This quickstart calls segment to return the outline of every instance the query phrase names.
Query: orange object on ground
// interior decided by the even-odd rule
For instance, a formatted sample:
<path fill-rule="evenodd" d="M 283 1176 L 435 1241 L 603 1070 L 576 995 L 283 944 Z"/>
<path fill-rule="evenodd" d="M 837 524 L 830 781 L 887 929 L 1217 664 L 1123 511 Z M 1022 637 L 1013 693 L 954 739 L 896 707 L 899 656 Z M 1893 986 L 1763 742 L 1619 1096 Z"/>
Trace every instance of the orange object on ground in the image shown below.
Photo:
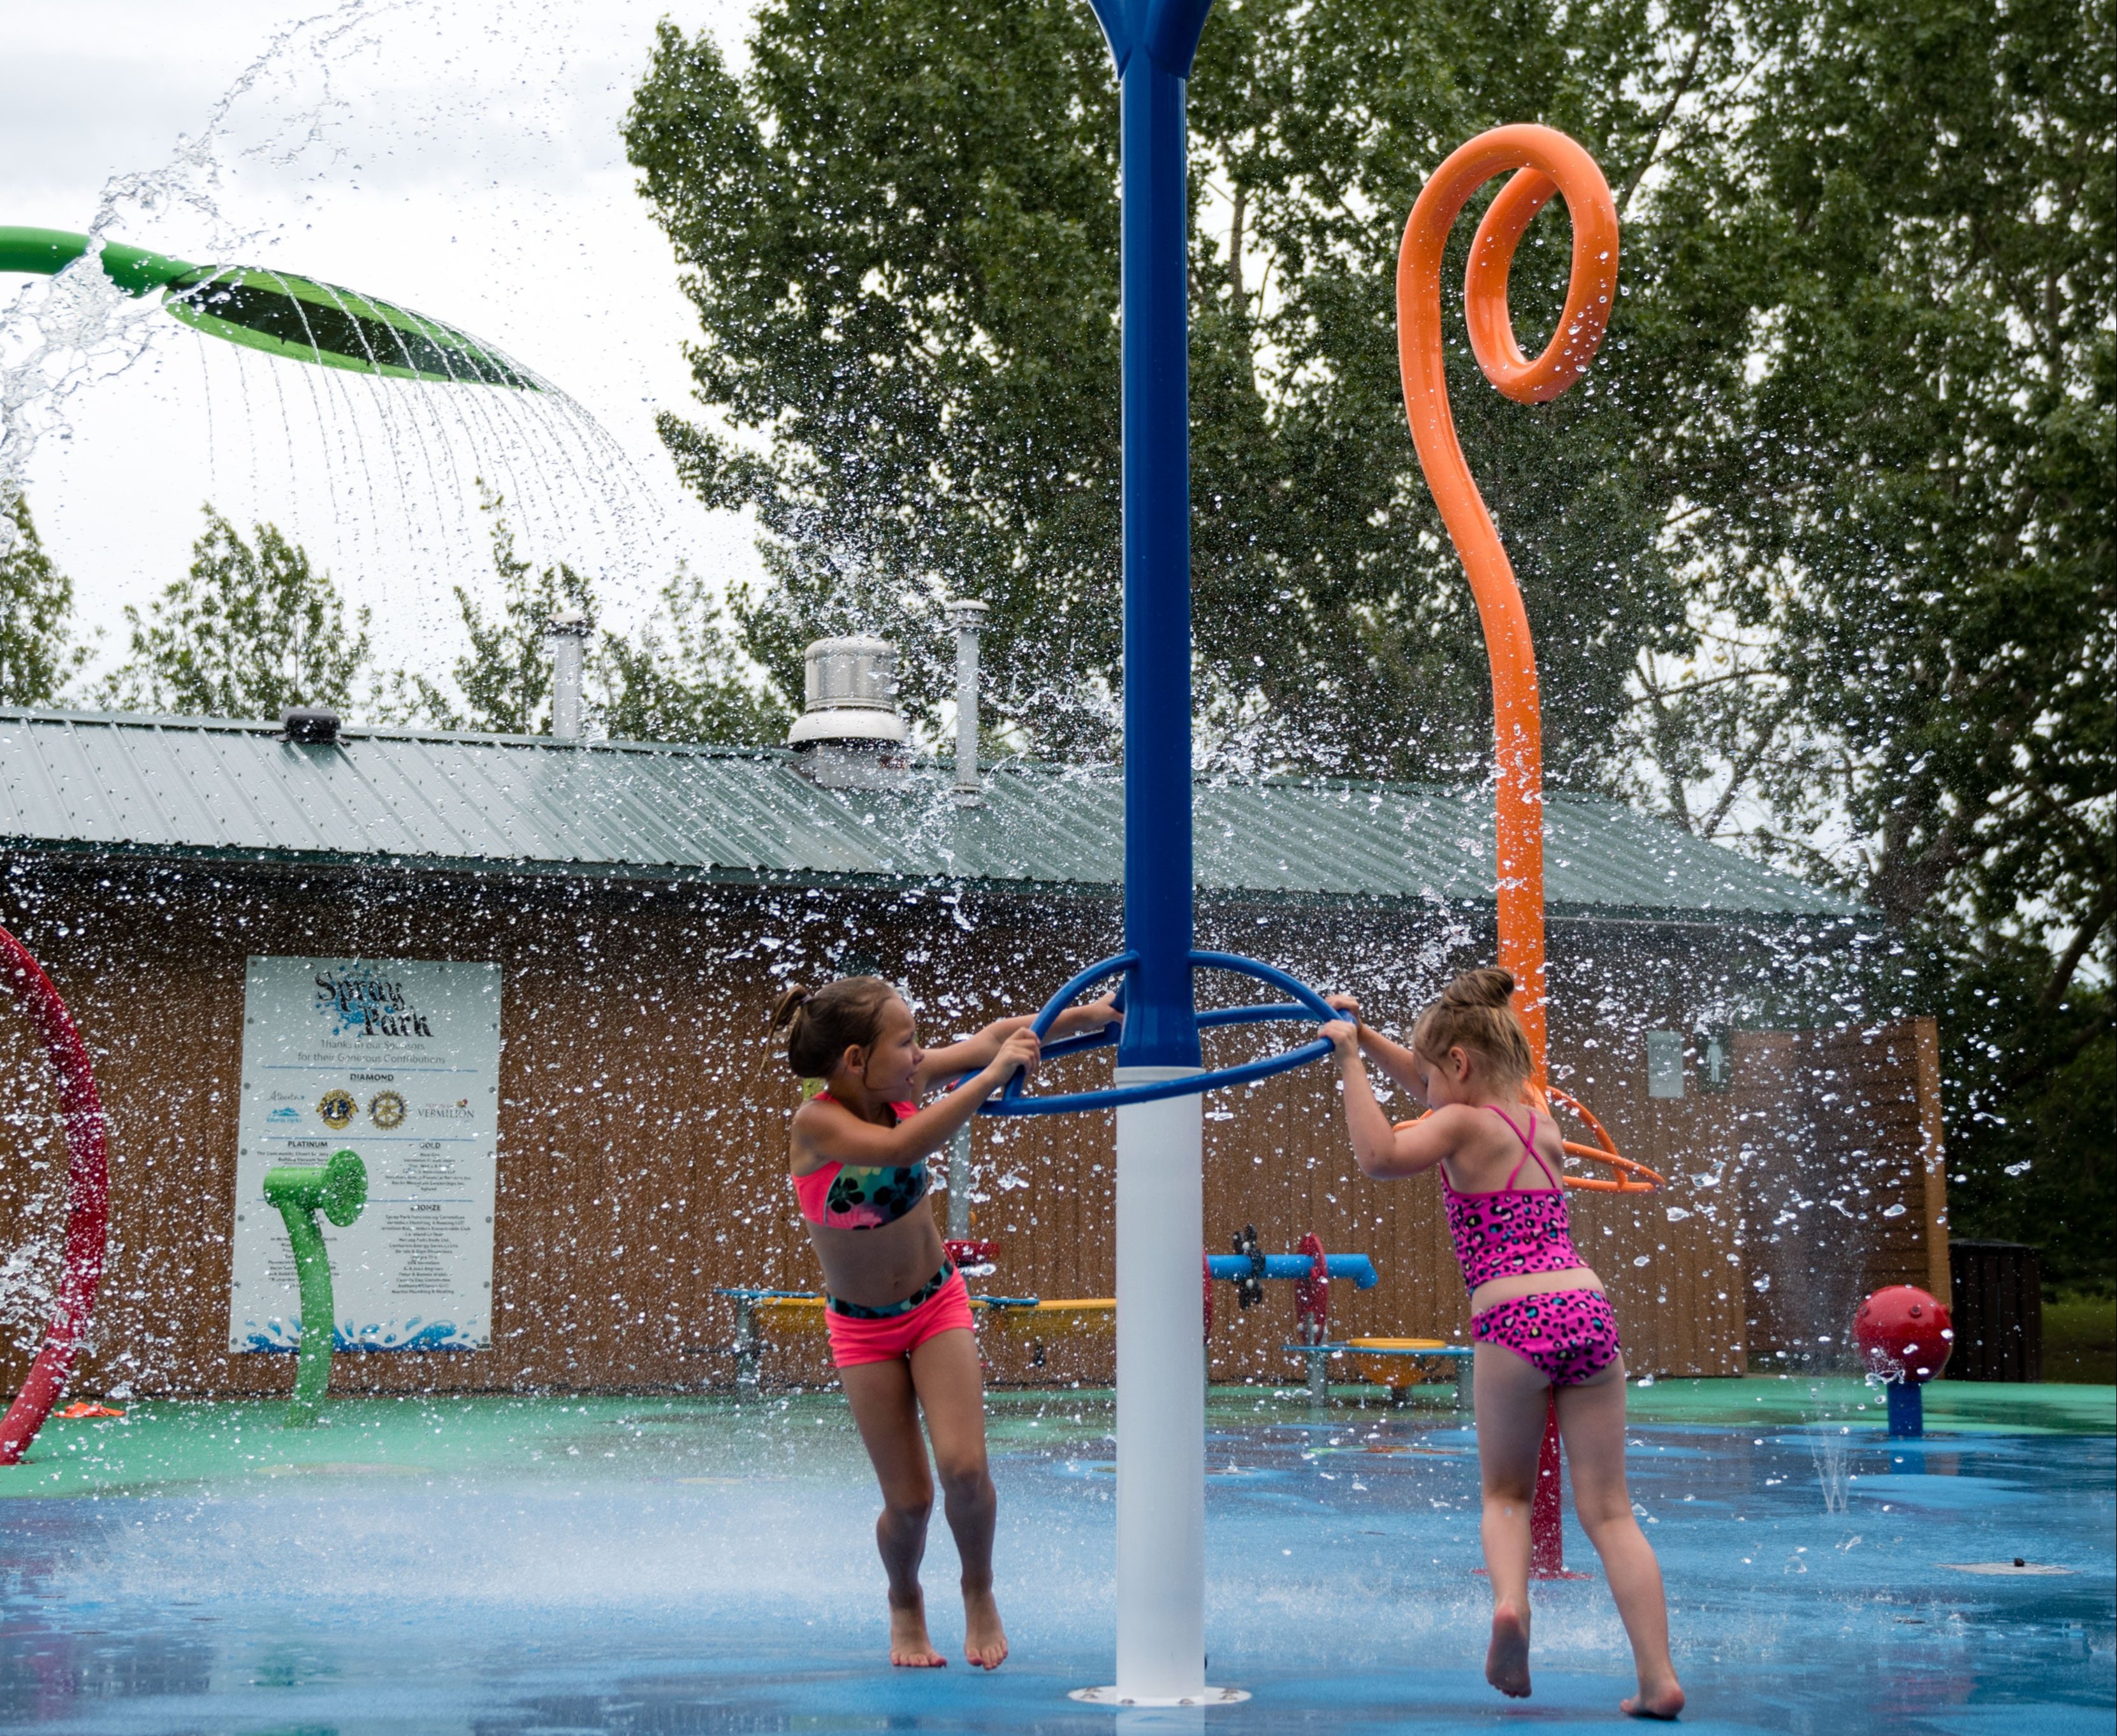
<path fill-rule="evenodd" d="M 1409 1384 L 1421 1373 L 1416 1356 L 1403 1353 L 1448 1349 L 1446 1340 L 1430 1338 L 1359 1338 L 1347 1341 L 1353 1365 L 1366 1380 L 1374 1384 L 1393 1388 Z M 1363 1356 L 1357 1353 L 1363 1351 L 1382 1353 Z"/>
<path fill-rule="evenodd" d="M 1534 645 L 1515 574 L 1460 446 L 1446 394 L 1439 276 L 1449 233 L 1464 204 L 1490 178 L 1515 172 L 1487 210 L 1473 240 L 1465 283 L 1467 320 L 1474 350 L 1486 375 L 1507 397 L 1524 403 L 1546 403 L 1562 394 L 1588 366 L 1605 331 L 1616 289 L 1619 230 L 1613 202 L 1600 169 L 1578 143 L 1547 127 L 1520 124 L 1492 129 L 1456 150 L 1433 174 L 1419 196 L 1404 233 L 1397 276 L 1400 366 L 1408 418 L 1427 484 L 1468 574 L 1487 644 L 1492 684 L 1497 759 L 1497 868 L 1500 963 L 1515 977 L 1539 1086 L 1546 1079 L 1546 1011 L 1540 716 Z M 1550 343 L 1533 362 L 1521 355 L 1506 306 L 1506 283 L 1515 249 L 1532 220 L 1555 192 L 1563 196 L 1573 224 L 1571 270 L 1565 308 Z"/>
<path fill-rule="evenodd" d="M 91 1418 L 122 1418 L 126 1413 L 122 1411 L 97 1403 L 87 1402 L 76 1402 L 59 1410 L 56 1414 L 63 1420 L 78 1420 Z"/>
<path fill-rule="evenodd" d="M 1565 1176 L 1566 1185 L 1586 1190 L 1631 1194 L 1651 1192 L 1662 1185 L 1663 1177 L 1646 1166 L 1622 1156 L 1598 1118 L 1580 1102 L 1560 1089 L 1546 1084 L 1543 1089 L 1549 1104 L 1553 1102 L 1577 1116 L 1593 1133 L 1598 1144 L 1591 1145 L 1571 1140 L 1562 1141 L 1567 1157 L 1605 1164 L 1616 1172 L 1609 1177 Z"/>
<path fill-rule="evenodd" d="M 1541 404 L 1560 396 L 1589 366 L 1607 328 L 1616 291 L 1619 247 L 1616 208 L 1599 168 L 1578 143 L 1549 127 L 1525 124 L 1493 128 L 1455 150 L 1427 182 L 1409 219 L 1400 250 L 1397 281 L 1400 370 L 1409 421 L 1427 481 L 1469 579 L 1487 647 L 1494 701 L 1497 761 L 1497 868 L 1500 964 L 1514 975 L 1538 1089 L 1547 1084 L 1540 711 L 1533 642 L 1515 573 L 1460 446 L 1447 396 L 1441 318 L 1440 271 L 1449 234 L 1465 202 L 1491 178 L 1512 173 L 1474 233 L 1465 279 L 1465 315 L 1474 354 L 1492 384 L 1515 402 Z M 1534 362 L 1524 357 L 1513 334 L 1506 290 L 1514 251 L 1529 224 L 1554 193 L 1563 196 L 1574 230 L 1566 302 L 1549 343 Z M 1554 1410 L 1547 1430 L 1532 1518 L 1534 1570 L 1538 1577 L 1565 1577 L 1557 1509 L 1559 1448 Z M 1660 1178 L 1621 1157 L 1594 1118 L 1566 1098 L 1598 1135 L 1601 1149 L 1566 1142 L 1569 1153 L 1612 1165 L 1615 1179 L 1566 1177 L 1568 1185 L 1614 1192 L 1649 1191 Z"/>

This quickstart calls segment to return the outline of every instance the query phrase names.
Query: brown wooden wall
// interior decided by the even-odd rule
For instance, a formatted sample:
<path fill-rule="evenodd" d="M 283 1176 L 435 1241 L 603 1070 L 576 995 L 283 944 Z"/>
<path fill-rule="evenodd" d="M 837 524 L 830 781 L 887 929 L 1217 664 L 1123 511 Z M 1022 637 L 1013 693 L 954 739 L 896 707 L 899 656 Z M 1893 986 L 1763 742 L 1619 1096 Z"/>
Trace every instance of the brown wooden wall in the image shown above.
<path fill-rule="evenodd" d="M 780 982 L 873 964 L 908 983 L 930 1038 L 1022 1010 L 1115 940 L 1109 900 L 982 899 L 928 889 L 854 894 L 749 887 L 15 861 L 0 916 L 44 961 L 90 1043 L 113 1131 L 113 1241 L 94 1344 L 76 1390 L 228 1395 L 284 1390 L 292 1361 L 224 1350 L 245 960 L 251 953 L 491 960 L 503 966 L 502 1095 L 492 1348 L 485 1353 L 341 1356 L 333 1377 L 339 1390 L 687 1388 L 731 1381 L 733 1313 L 719 1286 L 813 1289 L 815 1268 L 785 1181 L 785 1126 L 796 1086 L 761 1036 L 762 1013 Z M 1631 976 L 1605 958 L 1569 990 L 1565 940 L 1555 942 L 1555 1072 L 1593 1104 L 1624 1148 L 1667 1177 L 1667 1190 L 1645 1199 L 1575 1196 L 1576 1237 L 1614 1295 L 1632 1367 L 1644 1372 L 1738 1374 L 1747 1357 L 1743 1189 L 1773 1149 L 1754 1130 L 1775 1101 L 1768 1067 L 1735 1094 L 1666 1102 L 1646 1098 L 1642 1030 L 1676 1016 L 1683 980 L 1704 967 L 1679 933 Z M 1461 1338 L 1468 1317 L 1433 1180 L 1372 1184 L 1352 1165 L 1331 1072 L 1316 1067 L 1208 1101 L 1206 1231 L 1216 1250 L 1248 1222 L 1277 1250 L 1312 1229 L 1331 1250 L 1369 1253 L 1383 1277 L 1373 1292 L 1332 1287 L 1338 1333 Z M 974 1231 L 1003 1245 L 992 1291 L 1050 1297 L 1110 1295 L 1113 1123 L 1103 1115 L 978 1124 Z M 1400 1020 L 1490 942 L 1460 919 L 1418 909 L 1228 905 L 1203 913 L 1201 937 L 1362 991 L 1378 1021 Z M 0 1381 L 17 1381 L 39 1338 L 62 1199 L 49 1082 L 18 1020 L 0 1020 L 0 1068 L 11 1105 L 0 1125 Z M 1287 1285 L 1244 1315 L 1220 1286 L 1212 1361 L 1216 1379 L 1285 1379 L 1294 1310 Z M 987 1336 L 994 1379 L 1107 1384 L 1113 1365 L 1107 1327 L 1094 1325 L 1040 1345 L 1015 1329 Z M 805 1384 L 829 1379 L 820 1336 L 793 1333 L 774 1347 L 769 1374 Z M 1872 1072 L 1898 1049 L 1856 1044 L 1828 1063 Z M 1823 1071 L 1788 1085 L 1816 1121 Z"/>
<path fill-rule="evenodd" d="M 1752 1274 L 1747 1305 L 1750 1354 L 1760 1360 L 1820 1366 L 1844 1363 L 1848 1324 L 1861 1296 L 1884 1284 L 1913 1283 L 1946 1299 L 1949 1286 L 1936 1033 L 1930 1018 L 1876 1028 L 1736 1036 L 1736 1095 L 1741 1112 L 1746 1255 Z"/>

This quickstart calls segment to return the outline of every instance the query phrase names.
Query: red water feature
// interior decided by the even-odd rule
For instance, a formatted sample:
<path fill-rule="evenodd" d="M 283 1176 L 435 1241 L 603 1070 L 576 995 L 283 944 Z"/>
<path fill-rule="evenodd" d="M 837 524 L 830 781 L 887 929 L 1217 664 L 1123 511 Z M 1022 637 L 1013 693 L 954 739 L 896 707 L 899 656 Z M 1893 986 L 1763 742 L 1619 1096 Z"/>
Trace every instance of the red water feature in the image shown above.
<path fill-rule="evenodd" d="M 104 1262 L 108 1227 L 108 1170 L 106 1124 L 85 1047 L 58 992 L 33 955 L 10 932 L 0 928 L 0 974 L 44 1045 L 58 1084 L 68 1152 L 67 1213 L 63 1269 L 45 1341 L 15 1400 L 0 1422 L 0 1465 L 19 1463 L 64 1388 L 81 1342 L 90 1325 Z"/>

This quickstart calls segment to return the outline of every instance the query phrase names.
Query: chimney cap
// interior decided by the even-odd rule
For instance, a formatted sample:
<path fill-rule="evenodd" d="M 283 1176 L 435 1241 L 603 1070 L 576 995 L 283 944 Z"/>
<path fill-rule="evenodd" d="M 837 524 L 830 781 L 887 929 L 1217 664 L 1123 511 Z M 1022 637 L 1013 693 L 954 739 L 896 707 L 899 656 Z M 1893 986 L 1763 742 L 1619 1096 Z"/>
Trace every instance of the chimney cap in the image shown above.
<path fill-rule="evenodd" d="M 585 614 L 577 608 L 567 607 L 555 612 L 547 621 L 544 631 L 547 637 L 587 638 L 592 633 L 592 625 Z"/>
<path fill-rule="evenodd" d="M 981 627 L 990 606 L 982 601 L 960 597 L 949 600 L 947 608 L 952 624 L 959 629 L 975 630 Z"/>
<path fill-rule="evenodd" d="M 302 705 L 290 707 L 282 716 L 282 736 L 288 742 L 305 744 L 334 744 L 339 741 L 341 721 L 336 711 L 329 707 Z"/>
<path fill-rule="evenodd" d="M 865 743 L 884 748 L 902 748 L 907 736 L 898 705 L 897 650 L 890 642 L 867 635 L 846 635 L 814 641 L 805 650 L 805 711 L 794 723 L 787 738 L 789 747 L 801 748 L 827 741 Z"/>

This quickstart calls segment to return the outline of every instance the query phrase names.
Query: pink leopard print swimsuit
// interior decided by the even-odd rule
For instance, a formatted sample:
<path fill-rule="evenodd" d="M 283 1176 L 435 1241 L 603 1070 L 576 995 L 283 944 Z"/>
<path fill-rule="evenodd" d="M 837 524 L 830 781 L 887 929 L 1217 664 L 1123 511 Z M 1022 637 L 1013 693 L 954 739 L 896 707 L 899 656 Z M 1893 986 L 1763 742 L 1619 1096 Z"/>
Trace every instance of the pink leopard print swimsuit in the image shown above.
<path fill-rule="evenodd" d="M 1473 1293 L 1481 1284 L 1502 1276 L 1570 1270 L 1585 1265 L 1571 1242 L 1563 1184 L 1534 1148 L 1535 1112 L 1531 1111 L 1526 1134 L 1497 1106 L 1489 1106 L 1522 1143 L 1524 1151 L 1501 1190 L 1470 1194 L 1456 1190 L 1442 1166 L 1446 1212 L 1466 1285 Z M 1606 1368 L 1621 1352 L 1616 1323 L 1606 1295 L 1598 1289 L 1569 1289 L 1513 1299 L 1483 1310 L 1473 1318 L 1473 1342 L 1493 1344 L 1514 1352 L 1543 1373 L 1554 1386 L 1580 1384 Z M 1515 1180 L 1531 1156 L 1544 1173 L 1547 1186 L 1517 1190 Z"/>

